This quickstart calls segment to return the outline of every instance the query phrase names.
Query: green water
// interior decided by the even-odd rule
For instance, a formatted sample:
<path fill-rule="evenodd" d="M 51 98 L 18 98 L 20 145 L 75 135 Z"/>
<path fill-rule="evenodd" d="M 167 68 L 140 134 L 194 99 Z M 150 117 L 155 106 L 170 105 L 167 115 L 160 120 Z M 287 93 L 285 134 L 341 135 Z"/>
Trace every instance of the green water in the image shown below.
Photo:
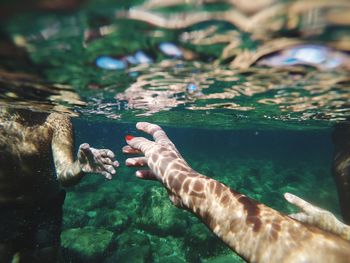
<path fill-rule="evenodd" d="M 282 212 L 287 213 L 296 212 L 295 208 L 287 204 L 283 197 L 283 193 L 290 192 L 298 195 L 337 214 L 337 195 L 330 173 L 332 154 L 332 146 L 330 138 L 330 131 L 326 130 L 321 132 L 276 130 L 272 131 L 249 129 L 234 131 L 213 131 L 209 129 L 181 128 L 173 128 L 164 126 L 165 130 L 192 167 L 198 171 L 222 182 L 233 188 Z M 105 229 L 113 232 L 117 248 L 106 252 L 107 262 L 225 262 L 243 262 L 210 233 L 202 223 L 189 213 L 175 208 L 170 202 L 164 188 L 154 181 L 143 181 L 136 179 L 130 168 L 121 167 L 116 177 L 110 182 L 96 176 L 89 177 L 69 192 L 65 204 L 64 229 L 90 226 Z M 120 151 L 125 134 L 138 134 L 132 124 L 128 125 L 113 123 L 77 121 L 74 123 L 77 131 L 77 138 L 81 142 L 85 140 L 99 147 L 111 147 L 116 153 L 119 160 L 126 159 Z M 95 130 L 100 131 L 97 137 Z"/>
<path fill-rule="evenodd" d="M 15 40 L 22 40 L 30 58 L 47 82 L 63 85 L 47 91 L 49 95 L 61 94 L 57 100 L 51 99 L 46 103 L 63 106 L 77 117 L 73 118 L 76 145 L 86 142 L 96 148 L 111 148 L 122 165 L 126 158 L 121 152 L 125 134 L 138 134 L 135 128 L 136 121 L 149 121 L 161 125 L 188 162 L 194 169 L 284 213 L 297 211 L 283 199 L 283 193 L 290 192 L 333 212 L 339 217 L 337 195 L 331 172 L 333 146 L 331 138 L 334 124 L 347 120 L 349 113 L 348 84 L 347 73 L 342 71 L 322 72 L 310 67 L 290 71 L 276 70 L 254 66 L 248 70 L 231 69 L 228 63 L 215 64 L 225 44 L 199 45 L 180 41 L 182 34 L 215 26 L 218 33 L 226 34 L 235 27 L 225 22 L 207 21 L 179 30 L 170 30 L 154 27 L 144 22 L 115 18 L 115 12 L 138 4 L 142 1 L 88 1 L 84 7 L 72 13 L 30 13 L 12 17 L 4 26 L 4 30 Z M 137 180 L 133 170 L 121 165 L 111 182 L 97 175 L 86 176 L 79 185 L 69 188 L 64 207 L 64 221 L 62 235 L 62 249 L 65 262 L 243 262 L 207 229 L 201 222 L 188 212 L 177 209 L 170 202 L 165 190 L 157 182 Z M 119 57 L 133 54 L 140 50 L 151 56 L 154 63 L 131 66 L 121 70 L 108 70 L 96 67 L 96 59 L 103 55 Z M 158 51 L 161 42 L 172 42 L 196 54 L 194 60 L 172 59 Z M 13 100 L 4 92 L 1 99 L 8 100 L 20 107 L 40 102 L 40 94 L 32 91 L 22 93 L 8 86 L 6 92 L 17 92 L 22 100 Z M 175 9 L 160 9 L 166 13 L 182 10 L 225 10 L 227 5 L 219 4 L 199 8 L 179 6 Z M 253 51 L 261 44 L 247 33 L 237 32 L 244 46 Z M 84 33 L 107 27 L 110 33 L 90 41 L 84 41 Z M 196 92 L 188 93 L 188 84 L 196 84 Z M 67 91 L 80 97 L 64 97 L 61 91 Z M 105 249 L 98 250 L 98 243 Z M 334 79 L 346 79 L 338 82 Z"/>
<path fill-rule="evenodd" d="M 331 127 L 336 121 L 345 121 L 349 113 L 347 83 L 347 73 L 342 71 L 321 72 L 309 67 L 289 70 L 277 70 L 255 66 L 247 70 L 231 69 L 228 64 L 216 64 L 215 60 L 219 58 L 226 44 L 198 45 L 182 40 L 184 33 L 216 27 L 215 34 L 227 34 L 234 30 L 241 42 L 241 46 L 248 50 L 256 50 L 262 42 L 253 39 L 246 33 L 238 31 L 233 25 L 220 21 L 210 21 L 193 25 L 181 30 L 169 30 L 153 26 L 144 22 L 115 18 L 115 13 L 128 7 L 134 6 L 133 2 L 114 5 L 108 1 L 89 1 L 87 5 L 78 11 L 66 14 L 38 13 L 22 14 L 11 19 L 5 27 L 14 39 L 20 40 L 28 50 L 30 57 L 48 81 L 72 86 L 86 104 L 85 108 L 70 106 L 83 117 L 124 122 L 136 121 L 140 119 L 174 126 L 181 120 L 182 126 L 227 129 L 250 128 L 252 124 L 260 125 L 266 129 L 276 128 L 289 129 L 319 129 Z M 153 59 L 153 64 L 129 65 L 125 70 L 112 70 L 102 69 L 96 66 L 96 59 L 104 55 L 119 58 L 134 54 L 140 50 Z M 195 54 L 194 60 L 172 59 L 160 52 L 159 45 L 165 42 L 171 42 Z M 186 90 L 188 84 L 195 84 L 198 90 L 190 95 Z M 107 33 L 102 36 L 87 39 L 86 34 L 95 35 L 104 28 Z M 325 35 L 316 36 L 314 40 L 317 44 Z M 343 27 L 327 37 L 331 39 L 337 32 L 342 33 Z M 198 13 L 201 8 L 192 9 Z M 208 7 L 215 10 L 214 4 Z"/>
<path fill-rule="evenodd" d="M 297 211 L 283 199 L 283 193 L 290 192 L 300 196 L 339 215 L 336 192 L 330 170 L 333 149 L 330 131 L 326 130 L 321 132 L 307 131 L 264 130 L 250 129 L 231 131 L 214 131 L 209 129 L 163 127 L 188 162 L 198 171 L 218 180 L 235 189 L 284 213 L 291 213 Z M 107 262 L 243 262 L 219 240 L 210 233 L 202 223 L 189 213 L 175 208 L 169 200 L 165 190 L 158 182 L 137 180 L 131 168 L 120 167 L 117 176 L 110 182 L 96 176 L 91 176 L 69 191 L 65 204 L 64 229 L 90 226 L 110 230 L 114 235 L 116 247 L 106 253 Z M 121 163 L 125 158 L 120 150 L 124 144 L 122 138 L 127 134 L 138 134 L 132 124 L 123 124 L 76 120 L 75 125 L 78 142 L 88 141 L 96 147 L 111 147 L 116 153 Z"/>

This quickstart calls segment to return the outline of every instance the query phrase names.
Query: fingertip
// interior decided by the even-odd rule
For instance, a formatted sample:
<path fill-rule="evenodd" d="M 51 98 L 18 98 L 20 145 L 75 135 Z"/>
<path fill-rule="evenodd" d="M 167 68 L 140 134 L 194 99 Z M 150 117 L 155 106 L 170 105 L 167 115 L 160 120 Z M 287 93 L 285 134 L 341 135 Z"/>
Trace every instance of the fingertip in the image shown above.
<path fill-rule="evenodd" d="M 137 122 L 136 124 L 136 128 L 138 128 L 139 130 L 140 126 L 142 126 L 144 122 Z"/>
<path fill-rule="evenodd" d="M 291 200 L 292 198 L 292 194 L 291 194 L 287 192 L 284 194 L 284 198 L 287 200 Z"/>
<path fill-rule="evenodd" d="M 139 170 L 135 172 L 135 176 L 142 179 L 143 177 L 143 175 Z"/>
<path fill-rule="evenodd" d="M 124 153 L 128 153 L 130 150 L 130 146 L 128 145 L 122 147 L 122 152 Z"/>
<path fill-rule="evenodd" d="M 131 135 L 126 135 L 125 138 L 126 141 L 129 141 L 133 139 L 135 137 Z"/>
<path fill-rule="evenodd" d="M 156 176 L 149 170 L 138 170 L 135 172 L 135 176 L 138 178 L 146 180 L 157 180 Z"/>
<path fill-rule="evenodd" d="M 82 150 L 86 150 L 90 148 L 90 145 L 88 143 L 84 143 L 80 145 L 80 147 Z"/>
<path fill-rule="evenodd" d="M 133 158 L 129 158 L 125 160 L 125 165 L 129 167 L 130 166 L 134 166 L 135 164 L 135 162 Z"/>
<path fill-rule="evenodd" d="M 107 156 L 112 159 L 115 158 L 115 154 L 110 150 L 107 152 Z"/>
<path fill-rule="evenodd" d="M 141 129 L 146 125 L 151 124 L 147 122 L 139 122 L 137 123 L 136 124 L 136 128 L 140 130 Z"/>

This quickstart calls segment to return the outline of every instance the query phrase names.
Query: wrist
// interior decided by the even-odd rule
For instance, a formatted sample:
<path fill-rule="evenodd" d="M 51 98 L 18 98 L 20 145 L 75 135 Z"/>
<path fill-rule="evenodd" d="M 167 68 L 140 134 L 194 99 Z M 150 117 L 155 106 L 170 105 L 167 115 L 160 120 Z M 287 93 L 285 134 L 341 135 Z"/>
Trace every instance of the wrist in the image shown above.
<path fill-rule="evenodd" d="M 79 176 L 85 173 L 84 169 L 84 165 L 79 161 L 81 160 L 77 160 L 73 166 L 72 169 L 72 174 L 78 176 Z"/>
<path fill-rule="evenodd" d="M 165 172 L 163 177 L 162 178 L 162 182 L 165 187 L 175 195 L 179 196 L 180 192 L 181 189 L 185 190 L 186 193 L 190 185 L 190 182 L 196 177 L 202 176 L 201 175 L 190 167 L 186 166 L 187 167 L 181 167 L 181 169 L 180 170 L 178 166 L 177 169 L 169 169 Z"/>

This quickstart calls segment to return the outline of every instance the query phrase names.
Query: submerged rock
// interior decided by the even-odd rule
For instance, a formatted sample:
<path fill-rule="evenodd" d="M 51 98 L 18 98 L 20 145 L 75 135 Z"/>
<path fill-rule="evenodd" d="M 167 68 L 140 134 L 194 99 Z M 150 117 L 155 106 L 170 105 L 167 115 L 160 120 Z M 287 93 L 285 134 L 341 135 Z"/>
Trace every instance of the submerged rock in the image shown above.
<path fill-rule="evenodd" d="M 151 245 L 148 237 L 144 234 L 133 231 L 129 231 L 120 235 L 117 240 L 118 244 L 118 250 L 115 251 L 113 255 L 106 259 L 105 263 L 112 263 L 116 262 L 121 263 L 143 263 L 151 261 L 152 254 Z"/>
<path fill-rule="evenodd" d="M 142 245 L 139 245 L 141 246 L 127 248 L 120 250 L 114 255 L 113 256 L 108 258 L 105 262 L 108 263 L 116 263 L 114 262 L 123 263 L 142 263 L 151 262 L 150 257 L 151 259 L 151 252 L 150 247 Z"/>
<path fill-rule="evenodd" d="M 186 230 L 187 226 L 187 221 L 190 215 L 184 211 L 176 208 L 171 202 L 165 190 L 163 189 L 154 187 L 144 193 L 143 198 L 143 206 L 140 207 L 138 213 L 138 217 L 136 220 L 136 225 L 140 228 L 151 233 L 163 236 L 173 235 L 174 236 L 180 236 L 184 234 Z"/>
<path fill-rule="evenodd" d="M 103 229 L 99 229 L 91 227 L 85 227 L 83 228 L 77 228 L 69 229 L 65 231 L 61 234 L 61 241 L 63 253 L 63 257 L 68 261 L 77 262 L 82 262 L 86 263 L 91 262 L 99 262 L 105 258 L 109 254 L 113 251 L 113 232 Z"/>
<path fill-rule="evenodd" d="M 228 254 L 220 255 L 216 257 L 211 258 L 203 261 L 203 263 L 244 263 L 245 261 L 236 254 L 233 252 L 230 254 Z"/>
<path fill-rule="evenodd" d="M 158 236 L 153 235 L 149 235 L 152 246 L 153 255 L 152 256 L 153 262 L 157 262 L 178 263 L 182 263 L 189 262 L 186 258 L 186 250 L 187 252 L 191 251 L 191 247 L 184 246 L 183 239 L 182 237 L 174 237 L 168 236 L 163 238 Z"/>
<path fill-rule="evenodd" d="M 130 219 L 129 215 L 124 212 L 114 209 L 109 209 L 107 210 L 103 210 L 99 211 L 99 213 L 95 221 L 94 222 L 94 226 L 99 227 L 103 227 L 111 231 L 113 231 L 113 233 L 119 233 L 123 231 L 127 228 L 130 223 Z"/>
<path fill-rule="evenodd" d="M 85 210 L 69 207 L 65 205 L 64 208 L 63 227 L 64 229 L 69 228 L 75 228 L 85 226 L 88 224 L 89 220 L 89 216 L 86 215 L 86 211 Z"/>
<path fill-rule="evenodd" d="M 193 219 L 190 227 L 185 237 L 184 242 L 185 247 L 191 249 L 187 253 L 187 260 L 195 262 L 200 260 L 200 258 L 204 258 L 219 254 L 222 250 L 226 248 L 222 241 L 209 230 L 203 223 L 196 219 Z"/>

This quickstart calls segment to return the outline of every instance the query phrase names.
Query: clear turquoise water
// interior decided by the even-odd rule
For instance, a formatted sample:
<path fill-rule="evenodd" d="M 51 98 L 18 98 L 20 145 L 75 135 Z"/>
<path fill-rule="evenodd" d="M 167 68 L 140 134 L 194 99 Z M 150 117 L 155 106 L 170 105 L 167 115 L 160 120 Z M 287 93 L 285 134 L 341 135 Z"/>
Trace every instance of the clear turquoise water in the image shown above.
<path fill-rule="evenodd" d="M 333 147 L 330 130 L 316 131 L 296 131 L 249 129 L 223 131 L 199 128 L 163 127 L 189 163 L 198 171 L 222 182 L 235 189 L 284 213 L 289 213 L 297 211 L 283 199 L 283 193 L 290 192 L 298 195 L 313 203 L 330 210 L 339 216 L 336 191 L 330 171 Z M 86 178 L 79 185 L 70 190 L 65 205 L 65 228 L 93 226 L 110 230 L 115 234 L 118 249 L 113 249 L 106 254 L 112 261 L 116 258 L 122 262 L 167 262 L 171 260 L 175 262 L 230 262 L 243 262 L 226 248 L 224 244 L 210 233 L 203 224 L 190 214 L 173 207 L 168 199 L 165 189 L 155 182 L 138 180 L 131 169 L 121 166 L 117 175 L 110 183 L 99 177 Z M 88 141 L 96 147 L 109 147 L 114 150 L 122 164 L 125 158 L 119 149 L 124 145 L 123 139 L 126 134 L 137 134 L 133 124 L 123 124 L 78 120 L 74 122 L 78 142 Z M 148 252 L 142 252 L 143 260 L 139 261 L 140 255 L 133 250 L 131 243 L 140 246 Z M 125 234 L 128 238 L 128 242 L 124 241 Z M 108 214 L 113 213 L 114 217 Z"/>

